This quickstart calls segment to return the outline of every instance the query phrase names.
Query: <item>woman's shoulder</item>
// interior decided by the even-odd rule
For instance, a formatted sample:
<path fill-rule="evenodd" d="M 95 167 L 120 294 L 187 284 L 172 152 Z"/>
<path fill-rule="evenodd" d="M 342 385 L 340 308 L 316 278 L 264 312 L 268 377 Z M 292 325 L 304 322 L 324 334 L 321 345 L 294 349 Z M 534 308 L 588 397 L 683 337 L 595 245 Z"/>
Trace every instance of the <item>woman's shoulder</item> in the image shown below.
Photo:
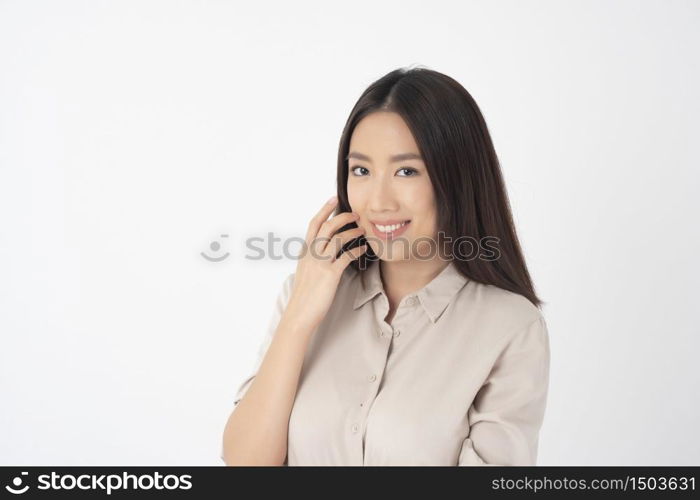
<path fill-rule="evenodd" d="M 498 309 L 503 312 L 507 312 L 521 316 L 527 319 L 535 319 L 542 316 L 541 310 L 527 298 L 523 295 L 494 285 L 474 282 L 470 280 L 470 284 L 474 283 L 474 292 L 475 298 L 485 304 Z"/>
<path fill-rule="evenodd" d="M 522 295 L 490 284 L 486 284 L 470 280 L 460 292 L 458 297 L 456 310 L 468 311 L 472 318 L 481 325 L 492 327 L 500 332 L 505 337 L 513 336 L 530 327 L 539 325 L 546 330 L 545 319 L 543 313 L 540 308 L 533 304 L 529 299 Z"/>

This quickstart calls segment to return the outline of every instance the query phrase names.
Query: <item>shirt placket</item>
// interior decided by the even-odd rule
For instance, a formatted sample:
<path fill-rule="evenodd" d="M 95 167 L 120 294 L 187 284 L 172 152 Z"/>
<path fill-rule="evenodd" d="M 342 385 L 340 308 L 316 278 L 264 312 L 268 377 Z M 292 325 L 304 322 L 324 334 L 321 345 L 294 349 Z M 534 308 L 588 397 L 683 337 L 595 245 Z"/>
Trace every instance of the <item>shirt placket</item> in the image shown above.
<path fill-rule="evenodd" d="M 389 308 L 389 302 L 384 292 L 372 304 L 374 313 L 375 325 L 371 340 L 370 359 L 367 365 L 369 369 L 365 376 L 365 382 L 367 390 L 365 399 L 359 403 L 358 419 L 351 426 L 350 431 L 355 438 L 359 455 L 359 463 L 365 466 L 365 443 L 367 420 L 384 378 L 387 365 L 394 340 L 401 334 L 402 319 L 409 308 L 416 304 L 416 298 L 412 296 L 405 299 L 400 305 L 393 320 L 394 326 L 385 321 Z"/>

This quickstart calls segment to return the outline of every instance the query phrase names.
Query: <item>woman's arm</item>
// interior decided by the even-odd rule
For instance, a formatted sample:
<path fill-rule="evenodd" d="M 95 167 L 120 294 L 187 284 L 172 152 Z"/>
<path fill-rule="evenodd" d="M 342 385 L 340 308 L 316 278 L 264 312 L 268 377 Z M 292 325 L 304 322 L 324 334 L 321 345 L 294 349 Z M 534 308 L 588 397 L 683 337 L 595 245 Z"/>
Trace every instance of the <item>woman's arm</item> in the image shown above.
<path fill-rule="evenodd" d="M 522 331 L 517 334 L 501 353 L 485 383 L 480 390 L 468 412 L 470 432 L 462 445 L 458 465 L 535 466 L 537 461 L 539 432 L 542 425 L 546 408 L 549 384 L 550 350 L 548 329 L 545 319 L 541 315 Z"/>
<path fill-rule="evenodd" d="M 287 448 L 288 423 L 297 388 L 306 349 L 314 329 L 288 316 L 283 316 L 277 328 L 253 382 L 228 419 L 224 432 L 224 460 L 227 465 L 283 465 L 286 460 Z"/>
<path fill-rule="evenodd" d="M 337 202 L 334 196 L 311 220 L 307 229 L 305 253 L 298 263 L 296 271 L 286 283 L 278 299 L 269 332 L 273 336 L 268 347 L 263 343 L 264 355 L 251 384 L 228 419 L 224 432 L 222 458 L 227 465 L 285 465 L 287 454 L 288 425 L 308 344 L 331 305 L 343 272 L 349 264 L 366 250 L 367 244 L 337 254 L 350 240 L 364 234 L 364 230 L 357 228 L 340 231 L 343 226 L 357 220 L 357 215 L 347 212 L 340 213 L 328 220 Z"/>

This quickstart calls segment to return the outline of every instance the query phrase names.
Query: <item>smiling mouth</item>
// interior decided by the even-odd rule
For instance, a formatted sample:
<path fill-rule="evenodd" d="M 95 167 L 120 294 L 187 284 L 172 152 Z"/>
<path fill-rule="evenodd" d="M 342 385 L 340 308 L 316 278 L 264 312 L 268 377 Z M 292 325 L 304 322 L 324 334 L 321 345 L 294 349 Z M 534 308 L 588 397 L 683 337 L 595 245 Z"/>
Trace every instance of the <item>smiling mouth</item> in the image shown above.
<path fill-rule="evenodd" d="M 390 233 L 396 231 L 401 228 L 410 223 L 410 219 L 399 224 L 389 225 L 380 225 L 373 223 L 372 223 L 375 228 L 380 232 L 385 233 Z"/>

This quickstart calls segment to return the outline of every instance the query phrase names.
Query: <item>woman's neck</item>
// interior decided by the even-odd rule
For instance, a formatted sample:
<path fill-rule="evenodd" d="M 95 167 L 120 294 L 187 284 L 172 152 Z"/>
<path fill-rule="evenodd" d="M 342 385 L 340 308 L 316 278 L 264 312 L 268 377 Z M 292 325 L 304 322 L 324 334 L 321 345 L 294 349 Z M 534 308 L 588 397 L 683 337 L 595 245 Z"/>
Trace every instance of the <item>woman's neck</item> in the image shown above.
<path fill-rule="evenodd" d="M 420 261 L 416 260 L 380 261 L 376 264 L 380 265 L 380 274 L 385 291 L 392 305 L 397 305 L 403 297 L 419 290 L 429 283 L 444 270 L 450 261 L 436 258 L 435 259 Z"/>

